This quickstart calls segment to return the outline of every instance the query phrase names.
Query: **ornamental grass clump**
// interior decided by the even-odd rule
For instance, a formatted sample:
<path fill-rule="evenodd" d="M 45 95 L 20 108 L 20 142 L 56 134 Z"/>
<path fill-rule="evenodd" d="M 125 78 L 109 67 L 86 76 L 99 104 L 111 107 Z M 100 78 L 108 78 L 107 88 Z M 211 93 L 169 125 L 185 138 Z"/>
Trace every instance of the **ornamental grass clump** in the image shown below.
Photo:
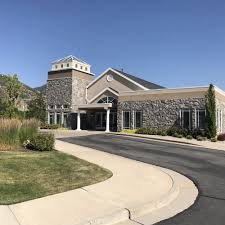
<path fill-rule="evenodd" d="M 21 122 L 19 120 L 15 119 L 6 119 L 0 118 L 0 150 L 11 150 L 16 147 L 19 143 L 19 131 L 21 126 Z"/>
<path fill-rule="evenodd" d="M 22 125 L 20 129 L 19 135 L 19 139 L 21 144 L 24 145 L 24 143 L 28 142 L 37 134 L 39 125 L 39 121 L 36 119 L 27 119 L 29 120 L 24 120 L 22 123 Z"/>

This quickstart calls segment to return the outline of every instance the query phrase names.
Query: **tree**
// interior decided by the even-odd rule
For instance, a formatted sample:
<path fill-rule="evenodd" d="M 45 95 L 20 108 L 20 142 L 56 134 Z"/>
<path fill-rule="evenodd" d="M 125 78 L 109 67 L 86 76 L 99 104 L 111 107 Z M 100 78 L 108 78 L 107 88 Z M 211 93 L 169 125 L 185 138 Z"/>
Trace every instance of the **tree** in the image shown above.
<path fill-rule="evenodd" d="M 42 95 L 43 94 L 38 94 L 37 97 L 32 100 L 28 103 L 28 107 L 27 116 L 29 118 L 35 118 L 39 120 L 44 123 L 46 119 L 46 105 L 45 100 Z"/>
<path fill-rule="evenodd" d="M 213 138 L 217 135 L 216 120 L 216 105 L 215 92 L 214 87 L 211 83 L 209 87 L 209 88 L 205 97 L 206 103 L 206 130 L 208 138 Z"/>
<path fill-rule="evenodd" d="M 18 113 L 17 105 L 19 101 L 19 99 L 22 93 L 22 86 L 20 82 L 18 80 L 17 75 L 9 76 L 11 75 L 2 77 L 2 79 L 3 79 L 5 83 L 4 94 L 4 99 L 1 100 L 1 114 L 9 118 L 16 117 Z"/>

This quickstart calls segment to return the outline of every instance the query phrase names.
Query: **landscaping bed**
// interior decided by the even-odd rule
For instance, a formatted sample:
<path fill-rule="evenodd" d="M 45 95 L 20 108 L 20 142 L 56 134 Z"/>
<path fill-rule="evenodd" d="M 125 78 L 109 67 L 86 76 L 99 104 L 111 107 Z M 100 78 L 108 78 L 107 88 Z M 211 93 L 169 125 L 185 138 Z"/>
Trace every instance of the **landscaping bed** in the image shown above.
<path fill-rule="evenodd" d="M 71 190 L 103 181 L 111 177 L 112 173 L 108 170 L 93 164 L 69 155 L 57 151 L 41 152 L 29 151 L 8 152 L 0 152 L 0 204 L 12 204 L 21 202 L 46 196 Z"/>

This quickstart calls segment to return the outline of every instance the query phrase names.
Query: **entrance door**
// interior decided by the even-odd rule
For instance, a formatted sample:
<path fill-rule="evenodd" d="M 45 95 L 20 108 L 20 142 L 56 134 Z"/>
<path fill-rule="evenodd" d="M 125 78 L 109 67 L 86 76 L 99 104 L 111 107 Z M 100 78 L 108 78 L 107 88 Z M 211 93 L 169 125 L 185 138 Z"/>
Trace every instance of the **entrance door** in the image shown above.
<path fill-rule="evenodd" d="M 106 112 L 96 112 L 95 117 L 96 130 L 105 130 L 106 128 Z"/>

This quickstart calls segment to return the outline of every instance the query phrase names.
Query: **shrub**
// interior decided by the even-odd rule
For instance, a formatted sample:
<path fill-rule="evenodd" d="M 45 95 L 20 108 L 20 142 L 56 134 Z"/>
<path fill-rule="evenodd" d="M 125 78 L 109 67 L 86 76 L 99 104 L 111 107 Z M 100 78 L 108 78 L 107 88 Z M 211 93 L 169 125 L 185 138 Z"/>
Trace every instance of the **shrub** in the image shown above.
<path fill-rule="evenodd" d="M 184 136 L 181 134 L 175 133 L 174 132 L 173 137 L 182 138 Z"/>
<path fill-rule="evenodd" d="M 211 138 L 211 142 L 217 142 L 217 138 L 213 137 L 215 138 Z"/>
<path fill-rule="evenodd" d="M 225 133 L 221 134 L 219 134 L 217 138 L 217 140 L 221 141 L 225 141 Z"/>
<path fill-rule="evenodd" d="M 205 137 L 206 136 L 206 132 L 204 130 L 200 129 L 195 129 L 191 131 L 191 135 L 195 138 L 197 139 L 197 136 L 200 136 Z"/>
<path fill-rule="evenodd" d="M 21 123 L 19 120 L 15 119 L 1 119 L 0 117 L 0 150 L 10 150 L 10 149 L 18 144 L 19 131 L 21 124 Z"/>
<path fill-rule="evenodd" d="M 60 125 L 56 124 L 42 124 L 40 127 L 40 129 L 56 129 L 60 128 Z"/>
<path fill-rule="evenodd" d="M 179 134 L 186 137 L 189 133 L 190 132 L 186 129 L 184 129 L 177 127 L 171 127 L 173 128 L 169 128 L 167 132 L 168 135 L 170 136 L 174 136 L 175 134 Z"/>
<path fill-rule="evenodd" d="M 19 136 L 20 142 L 22 145 L 25 141 L 30 140 L 35 136 L 33 135 L 36 135 L 38 131 L 39 121 L 35 119 L 31 119 L 27 120 L 24 120 L 22 123 L 22 125 L 20 129 Z"/>
<path fill-rule="evenodd" d="M 136 130 L 128 129 L 124 129 L 120 132 L 122 133 L 131 134 L 135 134 L 136 132 Z"/>
<path fill-rule="evenodd" d="M 145 128 L 139 128 L 134 132 L 137 134 L 146 134 L 146 130 L 148 129 Z"/>
<path fill-rule="evenodd" d="M 138 129 L 137 129 L 135 133 L 140 134 L 157 135 L 158 131 L 157 129 L 153 128 L 140 128 Z"/>
<path fill-rule="evenodd" d="M 199 141 L 206 141 L 207 139 L 207 137 L 203 137 L 199 135 L 195 138 Z"/>
<path fill-rule="evenodd" d="M 32 137 L 29 143 L 28 142 L 26 147 L 29 149 L 39 151 L 50 151 L 54 149 L 54 142 L 55 144 L 54 134 L 44 133 L 39 133 Z"/>
<path fill-rule="evenodd" d="M 167 130 L 163 130 L 161 134 L 163 136 L 167 136 Z"/>
<path fill-rule="evenodd" d="M 190 140 L 193 139 L 192 135 L 187 135 L 186 138 Z"/>

